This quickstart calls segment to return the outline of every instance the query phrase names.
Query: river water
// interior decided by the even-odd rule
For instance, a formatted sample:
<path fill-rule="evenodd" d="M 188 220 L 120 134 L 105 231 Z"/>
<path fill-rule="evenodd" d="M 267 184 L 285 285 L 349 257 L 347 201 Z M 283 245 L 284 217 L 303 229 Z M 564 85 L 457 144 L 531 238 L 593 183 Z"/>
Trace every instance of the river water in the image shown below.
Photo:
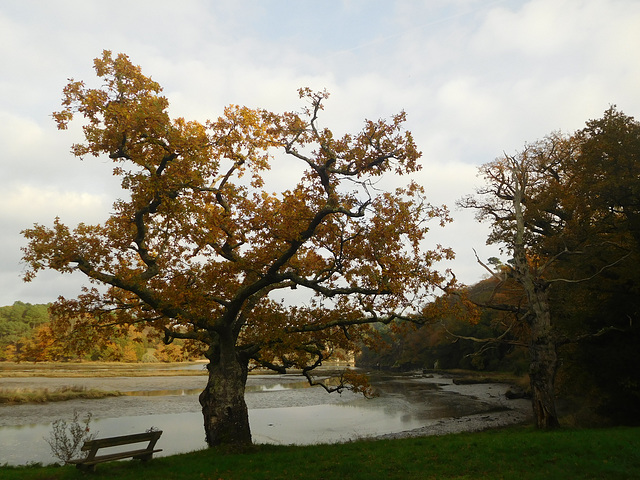
<path fill-rule="evenodd" d="M 250 375 L 246 395 L 254 443 L 294 444 L 334 443 L 416 429 L 445 418 L 458 418 L 499 409 L 503 403 L 501 386 L 488 386 L 484 388 L 485 397 L 460 393 L 447 377 L 416 375 L 377 375 L 371 378 L 378 396 L 369 399 L 350 392 L 328 394 L 320 387 L 311 387 L 297 375 Z M 125 377 L 90 379 L 30 378 L 0 379 L 0 387 L 14 387 L 20 384 L 35 386 L 82 384 L 90 388 L 100 385 L 102 389 L 124 391 L 125 396 L 94 400 L 75 400 L 43 404 L 0 405 L 0 464 L 18 465 L 32 463 L 55 463 L 45 438 L 49 437 L 53 422 L 58 419 L 70 420 L 76 409 L 82 418 L 88 411 L 92 413 L 91 431 L 102 437 L 142 432 L 153 427 L 164 431 L 157 447 L 164 450 L 158 455 L 169 455 L 205 448 L 202 416 L 197 395 L 207 382 L 205 377 L 172 376 L 168 377 Z"/>

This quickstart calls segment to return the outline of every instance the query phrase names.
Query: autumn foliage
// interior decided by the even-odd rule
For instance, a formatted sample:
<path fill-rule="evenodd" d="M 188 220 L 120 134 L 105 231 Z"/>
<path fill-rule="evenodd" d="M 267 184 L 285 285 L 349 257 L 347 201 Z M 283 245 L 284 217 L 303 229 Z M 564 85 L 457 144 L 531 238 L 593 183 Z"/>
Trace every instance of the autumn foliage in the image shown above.
<path fill-rule="evenodd" d="M 294 367 L 307 374 L 337 351 L 352 350 L 372 323 L 410 317 L 415 305 L 426 303 L 435 286 L 445 281 L 433 264 L 453 253 L 444 247 L 424 248 L 430 219 L 441 225 L 449 221 L 447 209 L 429 205 L 420 186 L 407 180 L 404 187 L 384 189 L 385 176 L 400 177 L 419 170 L 419 154 L 410 132 L 403 129 L 404 111 L 387 120 L 366 121 L 360 132 L 339 137 L 318 122 L 329 94 L 304 88 L 299 93 L 305 105 L 301 113 L 278 113 L 232 105 L 217 119 L 204 122 L 169 117 L 167 98 L 161 95 L 161 87 L 121 54 L 115 57 L 106 50 L 94 65 L 103 86 L 91 89 L 81 81 L 70 81 L 64 90 L 63 109 L 53 115 L 61 130 L 78 117 L 83 119 L 84 141 L 71 147 L 77 157 L 109 157 L 126 195 L 114 203 L 111 216 L 101 224 L 69 227 L 56 218 L 52 227 L 37 225 L 23 232 L 29 242 L 24 251 L 28 280 L 44 268 L 66 273 L 81 272 L 94 284 L 75 299 L 59 299 L 54 309 L 60 331 L 71 331 L 79 346 L 114 336 L 120 328 L 155 328 L 169 345 L 174 339 L 185 339 L 209 359 L 209 384 L 201 396 L 209 444 L 250 442 L 243 393 L 248 365 L 260 365 L 280 371 Z M 286 173 L 272 176 L 270 168 Z"/>

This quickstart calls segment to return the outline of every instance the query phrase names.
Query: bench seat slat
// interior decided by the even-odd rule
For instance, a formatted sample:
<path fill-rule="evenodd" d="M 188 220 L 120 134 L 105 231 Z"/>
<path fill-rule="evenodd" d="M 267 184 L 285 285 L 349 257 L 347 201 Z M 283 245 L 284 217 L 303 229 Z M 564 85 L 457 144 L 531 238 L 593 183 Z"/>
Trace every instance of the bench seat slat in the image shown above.
<path fill-rule="evenodd" d="M 154 432 L 128 435 L 116 437 L 109 437 L 86 441 L 82 448 L 83 451 L 89 450 L 94 447 L 101 448 L 124 445 L 129 444 L 143 442 L 147 442 L 155 438 L 159 438 L 162 432 Z"/>

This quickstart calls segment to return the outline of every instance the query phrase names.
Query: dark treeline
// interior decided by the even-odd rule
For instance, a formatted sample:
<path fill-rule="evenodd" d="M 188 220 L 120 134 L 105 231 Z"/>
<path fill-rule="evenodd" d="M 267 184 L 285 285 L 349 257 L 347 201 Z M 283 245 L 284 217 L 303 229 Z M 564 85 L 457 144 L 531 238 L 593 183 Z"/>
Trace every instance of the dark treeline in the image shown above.
<path fill-rule="evenodd" d="M 419 327 L 414 324 L 400 324 L 378 327 L 376 332 L 379 337 L 372 348 L 363 347 L 362 352 L 358 359 L 358 365 L 405 371 L 420 369 L 461 369 L 481 371 L 497 371 L 513 373 L 518 375 L 526 373 L 528 368 L 528 358 L 525 351 L 513 343 L 519 344 L 518 332 L 513 330 L 504 335 L 505 315 L 495 310 L 483 309 L 475 312 L 474 316 L 462 316 L 455 310 Z M 468 288 L 467 294 L 474 300 L 483 301 L 489 297 L 495 285 L 494 279 L 487 279 Z M 481 342 L 477 340 L 483 339 L 498 339 L 502 341 Z"/>
<path fill-rule="evenodd" d="M 640 357 L 637 352 L 640 341 L 640 329 L 624 312 L 637 306 L 636 284 L 627 280 L 633 269 L 628 266 L 611 269 L 600 281 L 556 289 L 552 297 L 551 308 L 559 323 L 555 326 L 571 337 L 588 328 L 596 334 L 585 336 L 574 342 L 566 342 L 559 350 L 560 363 L 556 393 L 562 416 L 566 421 L 585 426 L 604 425 L 640 425 Z M 473 322 L 451 314 L 421 327 L 396 325 L 378 328 L 379 341 L 375 349 L 365 347 L 356 362 L 360 366 L 406 371 L 419 369 L 434 370 L 461 369 L 488 372 L 503 372 L 523 376 L 527 376 L 530 360 L 526 342 L 529 334 L 525 323 L 515 321 L 515 315 L 488 308 L 482 308 Z M 495 301 L 506 300 L 506 295 L 519 296 L 517 285 L 511 284 L 512 290 L 496 293 L 497 280 L 492 276 L 468 288 L 468 297 L 479 303 L 486 302 L 490 296 Z"/>
<path fill-rule="evenodd" d="M 389 345 L 376 353 L 365 351 L 361 362 L 397 368 L 453 368 L 502 370 L 529 374 L 532 403 L 539 428 L 558 427 L 558 416 L 572 415 L 578 423 L 640 424 L 640 272 L 637 267 L 640 260 L 640 122 L 611 106 L 601 119 L 587 121 L 585 128 L 569 135 L 554 132 L 513 155 L 504 155 L 480 167 L 485 183 L 476 193 L 459 201 L 460 207 L 475 209 L 479 220 L 491 223 L 490 244 L 498 244 L 510 258 L 505 264 L 496 258 L 478 261 L 490 276 L 473 286 L 452 292 L 439 302 L 446 306 L 442 315 L 426 315 L 424 327 L 405 331 L 393 327 L 379 332 Z"/>

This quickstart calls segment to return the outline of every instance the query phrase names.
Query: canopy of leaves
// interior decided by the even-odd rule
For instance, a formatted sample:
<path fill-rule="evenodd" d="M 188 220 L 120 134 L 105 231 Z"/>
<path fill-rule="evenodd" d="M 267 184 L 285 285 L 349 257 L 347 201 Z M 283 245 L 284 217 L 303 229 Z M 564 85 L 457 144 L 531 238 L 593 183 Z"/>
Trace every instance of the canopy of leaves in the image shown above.
<path fill-rule="evenodd" d="M 29 242 L 23 253 L 29 268 L 26 281 L 46 267 L 65 273 L 81 271 L 93 282 L 108 289 L 88 288 L 76 299 L 61 299 L 54 308 L 59 330 L 75 332 L 77 346 L 90 346 L 101 338 L 110 338 L 122 325 L 151 325 L 169 341 L 185 338 L 214 358 L 221 341 L 234 340 L 239 353 L 263 365 L 305 366 L 331 354 L 334 349 L 351 347 L 366 323 L 396 319 L 429 296 L 434 286 L 445 280 L 432 265 L 453 253 L 445 248 L 424 249 L 429 219 L 442 224 L 450 221 L 446 207 L 434 207 L 425 200 L 423 189 L 412 182 L 392 191 L 380 190 L 377 183 L 382 175 L 400 176 L 419 170 L 419 155 L 410 132 L 403 130 L 404 111 L 388 120 L 366 121 L 360 132 L 338 138 L 317 123 L 329 94 L 301 88 L 299 95 L 306 103 L 301 113 L 278 113 L 232 105 L 219 118 L 202 123 L 168 116 L 168 101 L 158 83 L 143 75 L 125 54 L 114 57 L 106 50 L 94 65 L 103 86 L 91 89 L 80 81 L 71 81 L 64 90 L 63 109 L 53 115 L 62 130 L 76 117 L 82 117 L 85 141 L 72 147 L 75 156 L 106 156 L 114 162 L 114 170 L 128 196 L 115 202 L 111 216 L 100 225 L 81 224 L 73 229 L 56 220 L 53 227 L 37 225 L 23 232 Z M 267 171 L 275 165 L 282 172 L 302 170 L 299 178 L 282 175 L 271 192 Z M 305 302 L 281 301 L 277 291 L 308 291 Z"/>

